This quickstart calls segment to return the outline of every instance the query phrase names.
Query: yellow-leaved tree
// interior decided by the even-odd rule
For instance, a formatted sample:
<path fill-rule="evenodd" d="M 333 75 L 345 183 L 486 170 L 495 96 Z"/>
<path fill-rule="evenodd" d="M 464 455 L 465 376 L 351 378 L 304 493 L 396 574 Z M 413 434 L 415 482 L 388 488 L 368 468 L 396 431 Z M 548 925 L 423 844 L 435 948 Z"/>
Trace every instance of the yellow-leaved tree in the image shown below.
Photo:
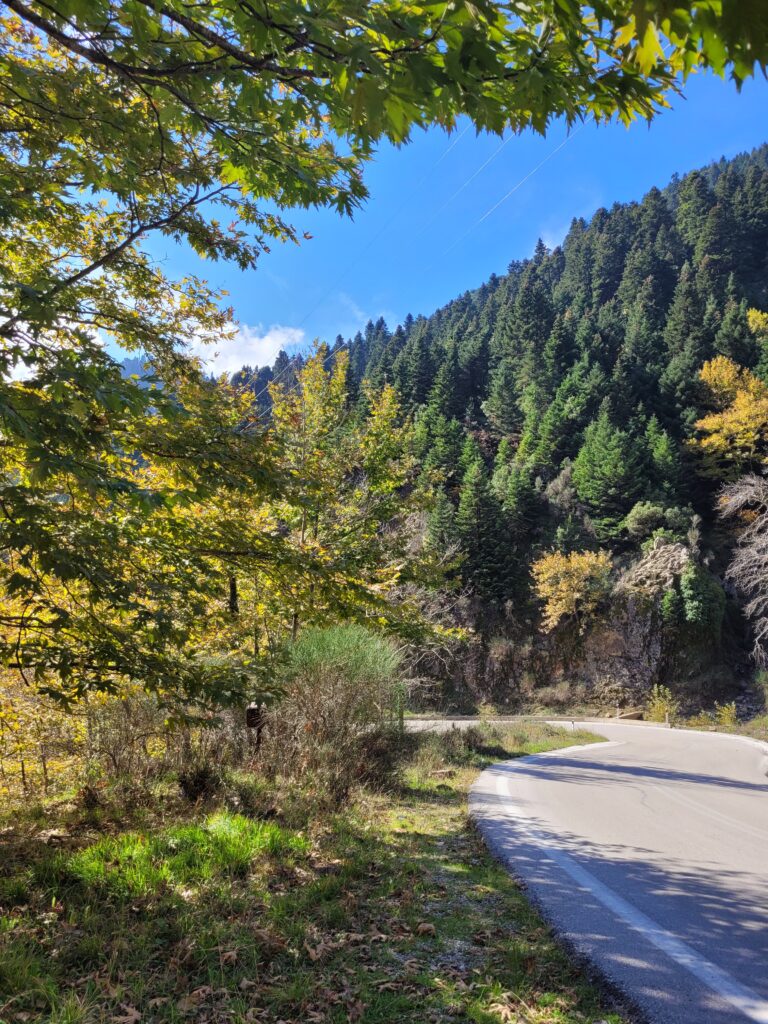
<path fill-rule="evenodd" d="M 605 551 L 585 551 L 568 553 L 554 552 L 543 556 L 533 563 L 532 568 L 536 592 L 543 605 L 543 630 L 551 632 L 562 620 L 571 618 L 580 624 L 585 616 L 591 614 L 610 593 L 611 556 Z"/>
<path fill-rule="evenodd" d="M 732 479 L 746 471 L 758 469 L 768 461 L 768 386 L 748 369 L 740 366 L 727 357 L 718 356 L 704 364 L 699 376 L 713 411 L 696 422 L 697 437 L 690 442 L 691 448 L 701 456 L 701 470 L 704 475 Z"/>

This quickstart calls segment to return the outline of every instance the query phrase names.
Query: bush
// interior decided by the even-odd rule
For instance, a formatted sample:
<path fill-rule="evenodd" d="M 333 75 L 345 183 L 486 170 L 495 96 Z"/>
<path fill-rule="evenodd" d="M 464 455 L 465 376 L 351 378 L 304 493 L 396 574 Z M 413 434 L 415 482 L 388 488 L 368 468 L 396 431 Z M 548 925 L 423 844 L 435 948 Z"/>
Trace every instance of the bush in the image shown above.
<path fill-rule="evenodd" d="M 324 789 L 337 804 L 345 799 L 353 783 L 368 771 L 364 752 L 371 749 L 374 732 L 390 728 L 395 689 L 399 680 L 400 658 L 392 644 L 357 624 L 306 630 L 286 652 L 286 663 L 281 678 L 281 699 L 268 715 L 262 758 L 274 773 L 287 777 L 298 777 Z"/>
<path fill-rule="evenodd" d="M 663 524 L 665 509 L 659 504 L 648 501 L 644 501 L 636 503 L 625 518 L 624 525 L 630 537 L 636 540 L 644 539 L 653 533 L 653 531 Z"/>
<path fill-rule="evenodd" d="M 719 644 L 726 602 L 725 593 L 717 581 L 704 569 L 698 565 L 688 564 L 680 577 L 680 587 L 684 614 L 686 622 L 711 636 Z"/>
<path fill-rule="evenodd" d="M 715 716 L 718 726 L 729 728 L 735 727 L 738 723 L 738 718 L 736 705 L 735 701 L 723 704 L 715 703 Z"/>
<path fill-rule="evenodd" d="M 686 723 L 687 727 L 695 729 L 706 730 L 714 728 L 715 720 L 714 716 L 710 713 L 705 711 L 701 711 L 696 714 L 691 716 L 686 719 Z"/>
<path fill-rule="evenodd" d="M 449 767 L 479 767 L 491 759 L 501 759 L 509 756 L 509 750 L 505 743 L 505 739 L 514 744 L 520 737 L 501 727 L 483 723 L 479 726 L 453 727 L 445 731 L 431 734 L 420 734 L 417 738 L 417 747 L 410 766 L 418 778 L 425 778 Z M 526 737 L 522 736 L 523 744 Z"/>
<path fill-rule="evenodd" d="M 652 689 L 646 707 L 645 717 L 650 721 L 659 722 L 674 722 L 680 710 L 680 703 L 668 687 L 656 684 Z"/>
<path fill-rule="evenodd" d="M 183 796 L 191 802 L 209 799 L 221 790 L 223 783 L 223 773 L 219 766 L 208 762 L 204 762 L 179 772 L 178 781 Z"/>
<path fill-rule="evenodd" d="M 274 817 L 276 813 L 275 804 L 275 789 L 264 777 L 247 770 L 235 770 L 227 773 L 226 780 L 226 799 L 227 805 L 236 811 L 250 818 L 263 819 Z"/>

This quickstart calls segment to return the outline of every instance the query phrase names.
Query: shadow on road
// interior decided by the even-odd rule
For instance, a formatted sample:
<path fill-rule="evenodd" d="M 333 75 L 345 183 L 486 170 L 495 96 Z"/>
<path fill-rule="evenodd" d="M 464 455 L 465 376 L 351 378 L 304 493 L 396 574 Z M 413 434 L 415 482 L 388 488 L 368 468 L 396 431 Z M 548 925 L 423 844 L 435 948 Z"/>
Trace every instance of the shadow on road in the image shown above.
<path fill-rule="evenodd" d="M 658 768 L 646 766 L 617 764 L 558 756 L 556 761 L 550 759 L 538 761 L 531 759 L 514 763 L 514 772 L 538 779 L 572 783 L 576 785 L 604 785 L 610 781 L 616 782 L 616 776 L 624 776 L 627 782 L 635 778 L 657 780 L 664 783 L 685 782 L 716 786 L 729 789 L 768 793 L 768 783 L 753 783 L 711 774 L 680 771 L 668 767 Z M 574 770 L 569 776 L 568 769 Z"/>
<path fill-rule="evenodd" d="M 768 1000 L 768 887 L 753 876 L 707 862 L 672 858 L 639 846 L 597 843 L 566 831 L 553 832 L 552 826 L 526 813 L 524 820 L 508 816 L 509 798 L 482 791 L 475 806 L 476 818 L 491 849 L 525 885 L 548 919 L 625 989 L 628 974 L 637 997 L 654 999 L 663 1019 L 688 1024 L 727 1024 L 748 1019 L 704 990 L 692 977 L 687 979 L 705 1002 L 692 1006 L 690 990 L 680 986 L 681 969 L 624 924 L 619 926 L 624 938 L 618 942 L 615 918 L 590 890 L 581 887 L 547 855 L 550 848 L 564 853 L 614 893 L 764 999 Z M 740 787 L 738 782 L 713 776 L 669 772 L 643 767 L 631 767 L 558 757 L 550 766 L 531 761 L 495 766 L 493 772 L 599 785 L 623 775 L 629 783 L 634 776 L 672 778 L 705 784 Z M 768 792 L 768 787 L 743 783 L 743 788 Z"/>

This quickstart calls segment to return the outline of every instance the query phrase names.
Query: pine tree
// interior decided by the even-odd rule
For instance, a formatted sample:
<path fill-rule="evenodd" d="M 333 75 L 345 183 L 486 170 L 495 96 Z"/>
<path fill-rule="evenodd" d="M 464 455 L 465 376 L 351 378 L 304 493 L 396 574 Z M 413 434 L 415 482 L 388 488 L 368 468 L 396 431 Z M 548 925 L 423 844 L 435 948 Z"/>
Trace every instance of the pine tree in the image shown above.
<path fill-rule="evenodd" d="M 511 527 L 514 539 L 518 544 L 526 539 L 533 526 L 536 516 L 538 501 L 538 496 L 530 468 L 522 466 L 511 466 L 507 476 L 505 492 L 502 499 L 504 512 Z"/>
<path fill-rule="evenodd" d="M 511 358 L 504 358 L 493 373 L 491 377 L 488 397 L 483 404 L 483 411 L 497 431 L 504 435 L 512 434 L 519 426 L 522 418 L 515 400 L 515 393 L 517 380 L 516 369 Z"/>
<path fill-rule="evenodd" d="M 656 416 L 652 416 L 648 422 L 645 433 L 651 482 L 656 496 L 671 501 L 680 495 L 682 472 L 678 447 L 667 432 L 662 428 Z"/>
<path fill-rule="evenodd" d="M 580 449 L 573 466 L 573 481 L 579 498 L 587 508 L 594 525 L 597 538 L 602 541 L 618 538 L 623 518 L 635 502 L 642 489 L 642 482 L 639 475 L 640 460 L 634 443 L 627 433 L 613 425 L 607 403 L 603 403 L 598 418 L 588 426 Z"/>
<path fill-rule="evenodd" d="M 691 252 L 695 251 L 705 225 L 709 212 L 715 201 L 714 196 L 701 172 L 695 171 L 686 176 L 681 182 L 678 193 L 678 202 L 675 220 L 677 229 L 681 237 Z"/>
<path fill-rule="evenodd" d="M 601 305 L 613 297 L 621 282 L 627 253 L 632 241 L 630 218 L 623 215 L 623 211 L 618 208 L 596 240 L 593 255 L 592 280 L 592 300 L 595 305 Z"/>
<path fill-rule="evenodd" d="M 462 482 L 458 509 L 456 515 L 456 528 L 466 560 L 463 566 L 465 576 L 479 596 L 496 600 L 503 599 L 511 582 L 508 578 L 508 538 L 501 505 L 491 489 L 487 471 L 482 461 L 475 461 L 468 469 Z"/>
<path fill-rule="evenodd" d="M 575 360 L 575 343 L 569 319 L 559 313 L 555 318 L 552 329 L 543 349 L 543 370 L 541 382 L 551 396 L 554 391 L 567 371 Z"/>
<path fill-rule="evenodd" d="M 715 337 L 715 349 L 717 353 L 725 356 L 744 366 L 751 367 L 755 365 L 759 354 L 755 339 L 749 327 L 747 317 L 747 303 L 743 299 L 740 303 L 732 294 L 726 305 L 722 321 Z"/>
<path fill-rule="evenodd" d="M 463 382 L 459 367 L 457 347 L 454 340 L 450 340 L 443 357 L 440 363 L 427 399 L 428 405 L 438 410 L 449 418 L 459 418 L 465 410 L 467 396 L 462 386 Z"/>
<path fill-rule="evenodd" d="M 509 439 L 505 437 L 500 442 L 495 456 L 491 484 L 494 493 L 502 502 L 506 493 L 508 481 L 512 465 L 513 454 L 512 447 Z"/>
<path fill-rule="evenodd" d="M 688 429 L 695 418 L 697 372 L 704 362 L 712 355 L 707 336 L 710 332 L 702 316 L 703 299 L 694 273 L 689 263 L 682 270 L 665 326 L 664 338 L 668 356 L 668 363 L 661 377 L 661 389 L 667 401 L 666 421 L 671 424 L 676 421 Z"/>
<path fill-rule="evenodd" d="M 476 463 L 483 461 L 481 452 L 476 440 L 472 434 L 467 434 L 464 439 L 460 457 L 458 463 L 458 474 L 463 478 L 471 466 Z"/>
<path fill-rule="evenodd" d="M 441 489 L 436 496 L 434 504 L 428 516 L 427 525 L 427 544 L 434 550 L 443 555 L 453 547 L 458 541 L 458 533 L 456 527 L 456 514 L 453 504 L 445 491 Z"/>

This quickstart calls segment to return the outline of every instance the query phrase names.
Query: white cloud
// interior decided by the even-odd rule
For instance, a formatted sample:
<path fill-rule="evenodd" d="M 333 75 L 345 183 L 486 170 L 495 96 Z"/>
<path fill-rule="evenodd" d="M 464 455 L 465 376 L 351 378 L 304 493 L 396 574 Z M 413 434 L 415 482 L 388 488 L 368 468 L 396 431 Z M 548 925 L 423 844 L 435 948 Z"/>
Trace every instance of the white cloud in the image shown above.
<path fill-rule="evenodd" d="M 382 316 L 392 330 L 399 321 L 394 312 L 380 305 L 374 306 L 375 312 L 367 311 L 360 306 L 348 293 L 341 291 L 335 297 L 336 303 L 340 308 L 340 312 L 337 318 L 336 332 L 345 337 L 352 337 L 357 331 L 362 330 L 369 321 L 375 322 Z M 378 303 L 378 299 L 373 300 Z"/>
<path fill-rule="evenodd" d="M 364 326 L 369 318 L 361 307 L 356 303 L 352 297 L 345 292 L 338 293 L 338 301 L 352 316 L 355 329 L 356 330 Z"/>
<path fill-rule="evenodd" d="M 281 349 L 289 350 L 303 345 L 305 341 L 305 333 L 303 329 L 276 324 L 265 330 L 262 324 L 254 326 L 241 324 L 231 338 L 223 340 L 217 345 L 203 345 L 195 346 L 195 351 L 203 360 L 208 370 L 217 374 L 235 372 L 245 365 L 254 367 L 271 365 Z"/>

